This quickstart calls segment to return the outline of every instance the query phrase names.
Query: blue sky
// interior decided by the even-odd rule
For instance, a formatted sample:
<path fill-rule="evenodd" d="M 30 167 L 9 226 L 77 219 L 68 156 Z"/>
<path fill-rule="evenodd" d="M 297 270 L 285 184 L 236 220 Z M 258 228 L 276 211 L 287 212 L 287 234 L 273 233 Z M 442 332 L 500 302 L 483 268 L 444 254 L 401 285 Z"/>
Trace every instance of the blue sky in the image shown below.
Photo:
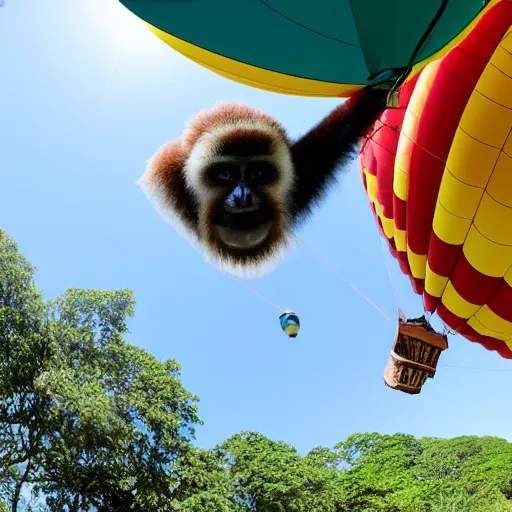
<path fill-rule="evenodd" d="M 336 105 L 337 100 L 288 97 L 256 90 L 228 81 L 188 61 L 160 42 L 115 0 L 52 0 L 7 0 L 0 12 L 0 173 L 0 226 L 16 238 L 23 253 L 38 267 L 37 284 L 52 298 L 69 287 L 134 289 L 138 303 L 129 339 L 161 359 L 175 357 L 183 366 L 183 385 L 200 396 L 200 415 L 206 424 L 197 431 L 197 443 L 207 448 L 242 430 L 258 430 L 273 438 L 287 440 L 303 452 L 319 444 L 330 446 L 357 431 L 405 432 L 420 436 L 495 435 L 512 440 L 512 372 L 487 372 L 441 367 L 419 396 L 411 397 L 385 388 L 382 377 L 396 329 L 395 308 L 381 246 L 355 163 L 299 235 L 393 318 L 389 323 L 312 255 L 299 246 L 271 275 L 252 284 L 262 295 L 301 314 L 302 328 L 299 337 L 291 341 L 280 330 L 277 310 L 204 262 L 201 255 L 160 218 L 135 184 L 144 169 L 145 161 L 162 143 L 179 136 L 188 117 L 219 100 L 243 100 L 272 114 L 287 127 L 292 136 L 301 134 Z M 440 364 L 512 369 L 512 363 L 461 338 L 452 338 Z M 418 316 L 423 309 L 393 260 L 388 258 L 401 305 L 409 316 Z"/>

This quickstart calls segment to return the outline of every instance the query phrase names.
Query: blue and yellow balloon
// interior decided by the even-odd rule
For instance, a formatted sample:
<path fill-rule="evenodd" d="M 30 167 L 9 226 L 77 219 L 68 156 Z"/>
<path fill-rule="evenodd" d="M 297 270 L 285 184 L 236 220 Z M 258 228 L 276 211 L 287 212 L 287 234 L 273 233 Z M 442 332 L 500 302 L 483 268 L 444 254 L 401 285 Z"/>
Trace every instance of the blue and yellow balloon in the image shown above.
<path fill-rule="evenodd" d="M 298 334 L 300 329 L 300 321 L 298 316 L 291 310 L 286 310 L 281 314 L 279 318 L 282 330 L 291 338 L 295 338 Z"/>

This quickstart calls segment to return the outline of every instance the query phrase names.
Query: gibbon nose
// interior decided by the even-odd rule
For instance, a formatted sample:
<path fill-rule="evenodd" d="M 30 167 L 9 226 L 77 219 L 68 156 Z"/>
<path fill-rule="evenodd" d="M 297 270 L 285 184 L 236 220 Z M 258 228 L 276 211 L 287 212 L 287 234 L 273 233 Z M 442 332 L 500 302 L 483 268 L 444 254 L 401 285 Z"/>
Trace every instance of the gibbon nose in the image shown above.
<path fill-rule="evenodd" d="M 247 185 L 243 183 L 239 183 L 231 193 L 228 197 L 226 201 L 226 206 L 231 210 L 241 210 L 245 211 L 259 207 L 258 206 L 258 202 L 256 197 L 251 190 Z"/>

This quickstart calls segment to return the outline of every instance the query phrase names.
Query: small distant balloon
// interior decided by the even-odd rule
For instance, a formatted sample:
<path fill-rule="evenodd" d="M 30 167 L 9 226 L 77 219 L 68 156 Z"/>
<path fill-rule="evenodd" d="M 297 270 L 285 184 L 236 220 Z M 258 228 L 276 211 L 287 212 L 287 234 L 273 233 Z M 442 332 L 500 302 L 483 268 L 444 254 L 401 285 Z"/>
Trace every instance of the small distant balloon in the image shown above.
<path fill-rule="evenodd" d="M 300 321 L 298 315 L 292 311 L 288 309 L 281 314 L 279 318 L 282 330 L 291 338 L 295 338 L 298 334 L 300 329 Z"/>

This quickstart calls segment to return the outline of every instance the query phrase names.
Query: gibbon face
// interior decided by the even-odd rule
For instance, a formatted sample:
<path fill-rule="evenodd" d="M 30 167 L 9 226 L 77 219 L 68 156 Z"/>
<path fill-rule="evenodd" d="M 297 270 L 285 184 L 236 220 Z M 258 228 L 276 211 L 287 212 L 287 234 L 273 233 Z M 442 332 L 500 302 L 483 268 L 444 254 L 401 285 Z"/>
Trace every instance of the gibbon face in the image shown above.
<path fill-rule="evenodd" d="M 253 270 L 274 259 L 289 244 L 289 203 L 293 186 L 293 167 L 288 140 L 284 131 L 276 121 L 248 106 L 228 103 L 201 113 L 190 121 L 188 128 L 180 139 L 160 149 L 150 161 L 141 183 L 146 192 L 156 203 L 162 213 L 175 225 L 177 220 L 202 248 L 208 258 L 227 270 Z"/>

